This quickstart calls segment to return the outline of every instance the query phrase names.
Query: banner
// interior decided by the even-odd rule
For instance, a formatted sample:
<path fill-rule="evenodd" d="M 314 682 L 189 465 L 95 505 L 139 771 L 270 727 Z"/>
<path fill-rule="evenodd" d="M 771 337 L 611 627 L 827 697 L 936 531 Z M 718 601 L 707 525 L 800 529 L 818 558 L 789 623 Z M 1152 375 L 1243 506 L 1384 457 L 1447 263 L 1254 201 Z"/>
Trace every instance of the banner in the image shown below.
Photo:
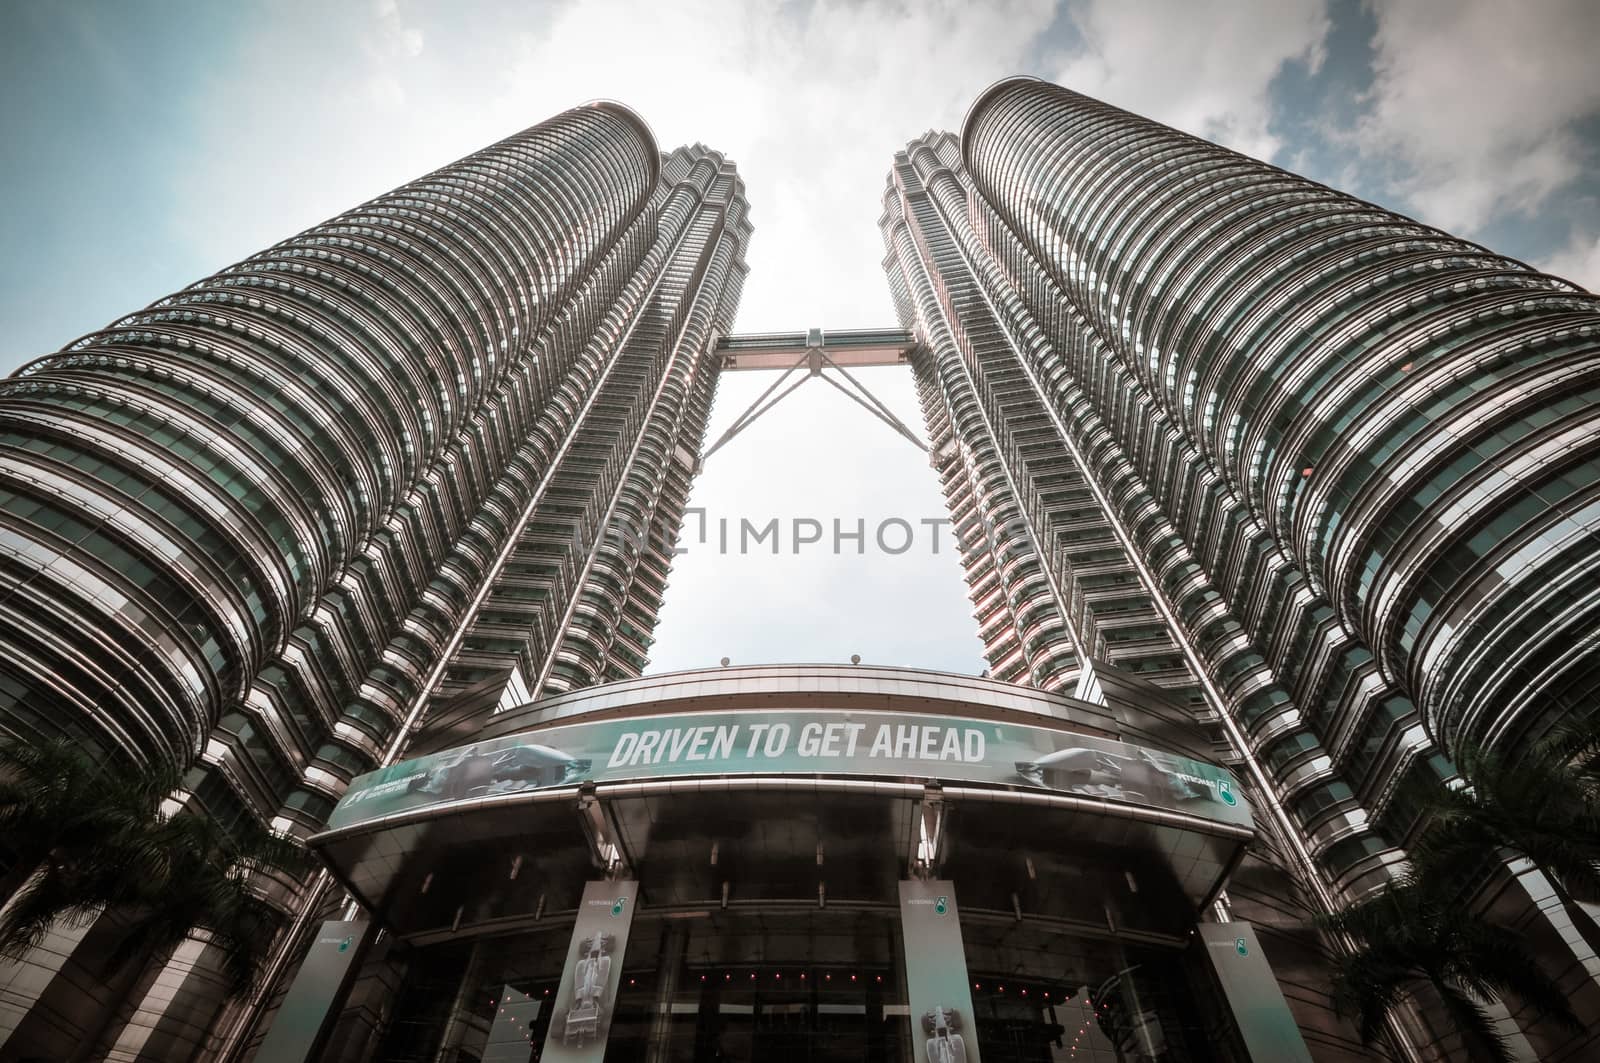
<path fill-rule="evenodd" d="M 901 880 L 899 891 L 914 1063 L 978 1063 L 980 1055 L 968 976 L 953 883 L 942 880 Z"/>
<path fill-rule="evenodd" d="M 1249 827 L 1251 815 L 1232 775 L 1221 767 L 1175 754 L 1051 728 L 952 716 L 820 709 L 737 711 L 661 715 L 570 724 L 494 739 L 396 764 L 356 778 L 327 821 L 331 830 L 397 813 L 461 800 L 583 783 L 747 774 L 842 774 L 1042 789 L 1184 812 L 1225 823 Z"/>
<path fill-rule="evenodd" d="M 342 1004 L 344 994 L 355 973 L 355 963 L 364 951 L 369 923 L 365 918 L 325 921 L 315 934 L 256 1056 L 261 1063 L 302 1063 L 313 1058 L 334 1017 L 334 1007 Z"/>
<path fill-rule="evenodd" d="M 629 880 L 587 882 L 583 892 L 540 1063 L 599 1063 L 603 1060 L 637 895 L 637 882 Z"/>
<path fill-rule="evenodd" d="M 1207 957 L 1215 972 L 1240 1034 L 1252 1060 L 1275 1063 L 1313 1063 L 1310 1053 L 1250 923 L 1241 920 L 1225 923 L 1200 923 L 1198 929 Z"/>

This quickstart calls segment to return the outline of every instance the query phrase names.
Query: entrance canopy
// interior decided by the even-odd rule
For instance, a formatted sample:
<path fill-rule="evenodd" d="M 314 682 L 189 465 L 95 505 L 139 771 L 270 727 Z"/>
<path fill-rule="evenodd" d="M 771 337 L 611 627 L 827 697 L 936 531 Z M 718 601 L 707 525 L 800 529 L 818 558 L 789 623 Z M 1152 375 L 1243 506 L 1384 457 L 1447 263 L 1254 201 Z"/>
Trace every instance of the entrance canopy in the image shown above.
<path fill-rule="evenodd" d="M 905 669 L 786 666 L 695 671 L 589 688 L 490 717 L 473 740 L 357 778 L 313 846 L 362 904 L 396 933 L 421 938 L 484 924 L 516 923 L 570 908 L 597 870 L 638 879 L 642 906 L 667 911 L 748 904 L 819 907 L 893 904 L 901 878 L 932 873 L 957 881 L 964 908 L 1034 916 L 1165 939 L 1182 935 L 1221 886 L 1253 834 L 1248 806 L 1229 771 L 1205 760 L 1176 711 L 1158 701 L 1098 705 L 986 680 Z"/>

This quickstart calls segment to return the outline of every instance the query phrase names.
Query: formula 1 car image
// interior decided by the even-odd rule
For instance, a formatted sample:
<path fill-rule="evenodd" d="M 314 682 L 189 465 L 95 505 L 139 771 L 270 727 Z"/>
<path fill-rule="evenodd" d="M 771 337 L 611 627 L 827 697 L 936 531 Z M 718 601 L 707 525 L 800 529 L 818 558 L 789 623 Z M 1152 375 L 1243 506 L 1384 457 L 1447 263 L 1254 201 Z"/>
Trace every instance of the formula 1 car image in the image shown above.
<path fill-rule="evenodd" d="M 436 794 L 451 800 L 536 789 L 583 781 L 589 777 L 593 762 L 586 758 L 575 758 L 557 749 L 535 744 L 521 744 L 484 753 L 470 746 L 454 761 L 437 766 L 410 781 L 409 792 Z"/>
<path fill-rule="evenodd" d="M 1138 800 L 1169 806 L 1181 801 L 1211 798 L 1210 791 L 1205 785 L 1166 768 L 1148 751 L 1140 749 L 1129 755 L 1088 748 L 1076 747 L 1053 752 L 1033 761 L 1015 762 L 1016 772 L 1028 783 L 1061 791 L 1118 799 Z"/>
<path fill-rule="evenodd" d="M 926 1038 L 924 1047 L 927 1063 L 966 1063 L 967 1057 L 963 1036 L 959 1032 L 962 1026 L 960 1011 L 940 1005 L 931 1009 L 921 1017 L 921 1025 Z"/>

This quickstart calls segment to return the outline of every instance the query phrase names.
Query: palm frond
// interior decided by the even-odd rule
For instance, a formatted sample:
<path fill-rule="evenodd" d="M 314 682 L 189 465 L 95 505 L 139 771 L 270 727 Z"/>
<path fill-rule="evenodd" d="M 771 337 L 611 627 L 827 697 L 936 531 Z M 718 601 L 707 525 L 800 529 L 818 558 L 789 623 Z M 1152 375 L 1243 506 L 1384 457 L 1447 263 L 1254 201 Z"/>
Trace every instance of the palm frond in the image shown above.
<path fill-rule="evenodd" d="M 1459 931 L 1463 946 L 1462 955 L 1464 969 L 1471 971 L 1478 984 L 1499 994 L 1509 991 L 1540 1013 L 1577 1030 L 1585 1029 L 1573 1011 L 1566 995 L 1557 984 L 1539 965 L 1519 936 L 1506 929 L 1474 920 L 1463 922 Z"/>
<path fill-rule="evenodd" d="M 29 878 L 9 899 L 0 915 L 0 956 L 20 960 L 43 943 L 50 930 L 60 924 L 74 930 L 88 924 L 101 910 L 101 904 L 58 868 L 46 866 Z"/>
<path fill-rule="evenodd" d="M 1406 984 L 1415 978 L 1408 966 L 1388 956 L 1381 956 L 1369 951 L 1339 958 L 1332 983 L 1332 994 L 1336 1010 L 1341 1016 L 1358 1020 L 1363 1043 L 1370 1044 L 1381 1036 L 1385 1017 L 1398 1002 Z"/>
<path fill-rule="evenodd" d="M 1470 1043 L 1475 1045 L 1495 1063 L 1515 1063 L 1506 1039 L 1499 1031 L 1480 1002 L 1447 981 L 1440 978 L 1433 984 L 1454 1026 Z"/>

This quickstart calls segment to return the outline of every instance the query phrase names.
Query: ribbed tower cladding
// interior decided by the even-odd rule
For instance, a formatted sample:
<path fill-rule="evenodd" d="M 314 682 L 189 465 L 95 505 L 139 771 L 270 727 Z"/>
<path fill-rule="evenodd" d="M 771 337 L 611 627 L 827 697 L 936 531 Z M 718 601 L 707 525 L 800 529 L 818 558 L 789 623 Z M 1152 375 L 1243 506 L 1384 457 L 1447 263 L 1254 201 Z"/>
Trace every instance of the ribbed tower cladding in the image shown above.
<path fill-rule="evenodd" d="M 30 742 L 66 734 L 102 756 L 190 765 L 194 799 L 223 820 L 250 814 L 292 831 L 318 828 L 350 777 L 375 765 L 439 692 L 492 675 L 550 691 L 640 672 L 689 484 L 684 455 L 698 452 L 718 363 L 710 350 L 733 321 L 750 228 L 742 184 L 722 155 L 698 146 L 660 155 L 644 123 L 622 106 L 603 102 L 571 110 L 306 231 L 27 366 L 0 389 L 0 727 Z M 608 521 L 638 534 L 601 534 Z"/>
<path fill-rule="evenodd" d="M 995 676 L 1092 694 L 1094 661 L 1107 660 L 1188 698 L 1201 720 L 1219 722 L 1273 815 L 1266 825 L 1312 895 L 1357 894 L 1387 879 L 1417 825 L 1417 792 L 1455 773 L 1447 753 L 1465 738 L 1515 752 L 1563 719 L 1595 711 L 1600 672 L 1600 301 L 1565 282 L 1357 199 L 1054 85 L 1021 77 L 996 84 L 970 109 L 961 137 L 930 132 L 896 156 L 884 202 L 885 267 L 902 321 L 922 342 L 914 368 L 942 482 L 957 521 L 973 600 Z"/>

